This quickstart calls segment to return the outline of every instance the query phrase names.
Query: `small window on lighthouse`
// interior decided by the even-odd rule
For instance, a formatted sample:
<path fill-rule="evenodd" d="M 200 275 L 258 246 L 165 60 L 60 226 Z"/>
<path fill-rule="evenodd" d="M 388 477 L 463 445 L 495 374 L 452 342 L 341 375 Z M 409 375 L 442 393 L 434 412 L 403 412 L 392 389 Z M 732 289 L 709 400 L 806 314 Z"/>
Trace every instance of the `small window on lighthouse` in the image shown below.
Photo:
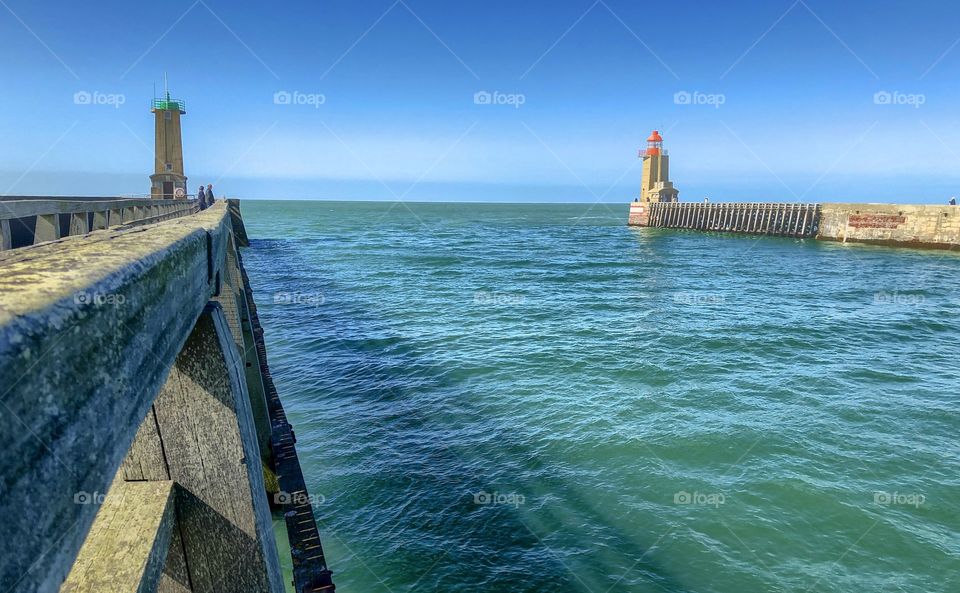
<path fill-rule="evenodd" d="M 172 163 L 166 163 L 165 166 L 166 170 L 168 171 L 172 171 Z"/>

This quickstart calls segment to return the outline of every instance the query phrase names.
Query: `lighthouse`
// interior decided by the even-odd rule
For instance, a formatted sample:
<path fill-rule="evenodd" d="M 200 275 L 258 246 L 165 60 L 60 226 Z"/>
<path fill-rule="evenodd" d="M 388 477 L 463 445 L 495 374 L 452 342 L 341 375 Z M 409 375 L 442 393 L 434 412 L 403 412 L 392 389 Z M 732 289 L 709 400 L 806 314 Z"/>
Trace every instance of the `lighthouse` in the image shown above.
<path fill-rule="evenodd" d="M 163 98 L 153 100 L 151 110 L 155 116 L 155 173 L 150 176 L 151 184 L 151 197 L 157 199 L 181 199 L 186 197 L 187 189 L 184 171 L 181 129 L 181 116 L 185 114 L 185 105 L 183 101 L 171 99 L 169 91 L 165 89 Z"/>
<path fill-rule="evenodd" d="M 654 130 L 648 138 L 646 149 L 641 149 L 638 156 L 642 161 L 642 172 L 640 193 L 631 205 L 628 225 L 646 226 L 649 220 L 651 203 L 664 202 L 678 202 L 678 191 L 669 179 L 669 155 L 663 147 L 663 139 L 658 131 Z"/>
<path fill-rule="evenodd" d="M 640 151 L 639 157 L 643 162 L 640 196 L 639 201 L 644 202 L 678 202 L 678 191 L 669 179 L 669 154 L 663 147 L 663 138 L 655 129 L 647 139 L 647 148 Z"/>

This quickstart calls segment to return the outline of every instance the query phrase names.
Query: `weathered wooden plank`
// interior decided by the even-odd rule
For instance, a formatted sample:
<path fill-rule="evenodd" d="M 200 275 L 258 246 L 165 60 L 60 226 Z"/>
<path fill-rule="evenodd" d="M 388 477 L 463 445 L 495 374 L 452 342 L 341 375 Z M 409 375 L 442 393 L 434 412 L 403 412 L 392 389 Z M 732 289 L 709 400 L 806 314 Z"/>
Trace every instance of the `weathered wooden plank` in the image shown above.
<path fill-rule="evenodd" d="M 174 481 L 130 482 L 118 480 L 111 486 L 107 495 L 101 499 L 97 493 L 84 493 L 91 497 L 79 502 L 99 508 L 94 522 L 67 578 L 60 589 L 60 593 L 145 593 L 157 590 L 175 529 L 174 494 Z"/>
<path fill-rule="evenodd" d="M 181 533 L 194 593 L 254 592 L 279 593 L 283 590 L 269 510 L 266 499 L 255 427 L 243 376 L 243 362 L 233 340 L 221 304 L 212 301 L 200 317 L 179 355 L 154 405 L 171 478 L 182 486 L 178 503 Z"/>
<path fill-rule="evenodd" d="M 8 250 L 12 248 L 12 235 L 10 221 L 5 219 L 0 221 L 0 251 L 4 250 Z"/>

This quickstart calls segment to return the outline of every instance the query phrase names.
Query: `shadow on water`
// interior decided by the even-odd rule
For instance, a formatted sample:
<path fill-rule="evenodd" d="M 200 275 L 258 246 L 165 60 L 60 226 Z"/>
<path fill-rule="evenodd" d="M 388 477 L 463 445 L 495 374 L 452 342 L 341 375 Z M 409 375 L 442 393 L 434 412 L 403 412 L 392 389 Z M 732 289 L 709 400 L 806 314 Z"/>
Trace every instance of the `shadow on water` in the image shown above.
<path fill-rule="evenodd" d="M 359 303 L 310 262 L 296 261 L 298 251 L 287 240 L 253 240 L 249 268 L 260 251 L 280 251 L 292 270 L 312 270 L 311 285 L 321 287 L 327 297 L 323 307 L 309 309 L 260 306 L 275 378 L 296 428 L 312 491 L 325 493 L 327 501 L 318 514 L 326 547 L 347 551 L 347 557 L 330 558 L 340 588 L 372 591 L 477 591 L 479 585 L 494 591 L 559 591 L 688 591 L 657 560 L 656 546 L 663 532 L 627 533 L 616 510 L 605 512 L 591 502 L 589 490 L 564 480 L 533 444 L 517 436 L 501 418 L 488 418 L 468 392 L 468 377 L 431 360 L 413 340 L 401 338 L 377 312 Z M 295 290 L 303 280 L 289 273 L 262 267 L 250 270 L 256 295 L 262 300 L 266 290 Z M 505 482 L 526 500 L 492 504 L 486 497 Z M 303 341 L 284 335 L 279 347 L 269 341 L 283 326 L 306 329 Z"/>

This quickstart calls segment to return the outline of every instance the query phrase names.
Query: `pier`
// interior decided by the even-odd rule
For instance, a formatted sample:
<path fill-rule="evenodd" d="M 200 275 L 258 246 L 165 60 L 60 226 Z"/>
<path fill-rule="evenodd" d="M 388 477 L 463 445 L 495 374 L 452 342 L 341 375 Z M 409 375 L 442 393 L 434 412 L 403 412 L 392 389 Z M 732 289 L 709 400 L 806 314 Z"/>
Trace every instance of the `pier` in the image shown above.
<path fill-rule="evenodd" d="M 820 204 L 734 203 L 703 203 L 653 202 L 631 207 L 630 224 L 662 228 L 671 228 L 798 237 L 816 237 L 820 216 Z"/>
<path fill-rule="evenodd" d="M 788 237 L 906 247 L 960 250 L 960 206 L 839 203 L 754 203 L 632 202 L 627 223 L 631 226 Z"/>
<path fill-rule="evenodd" d="M 663 137 L 654 129 L 638 156 L 643 161 L 640 194 L 630 205 L 628 225 L 632 226 L 801 238 L 907 247 L 960 250 L 960 207 L 953 205 L 924 205 L 845 203 L 721 202 L 679 202 L 679 191 L 669 178 L 669 155 L 663 145 Z"/>
<path fill-rule="evenodd" d="M 20 592 L 104 593 L 125 591 L 175 593 L 284 592 L 274 523 L 286 524 L 296 593 L 331 592 L 334 588 L 297 455 L 296 440 L 269 371 L 266 349 L 250 282 L 243 267 L 241 248 L 249 245 L 238 200 L 218 201 L 201 212 L 195 200 L 58 199 L 0 200 L 5 241 L 0 260 L 0 447 L 3 520 L 0 524 L 0 581 Z"/>

